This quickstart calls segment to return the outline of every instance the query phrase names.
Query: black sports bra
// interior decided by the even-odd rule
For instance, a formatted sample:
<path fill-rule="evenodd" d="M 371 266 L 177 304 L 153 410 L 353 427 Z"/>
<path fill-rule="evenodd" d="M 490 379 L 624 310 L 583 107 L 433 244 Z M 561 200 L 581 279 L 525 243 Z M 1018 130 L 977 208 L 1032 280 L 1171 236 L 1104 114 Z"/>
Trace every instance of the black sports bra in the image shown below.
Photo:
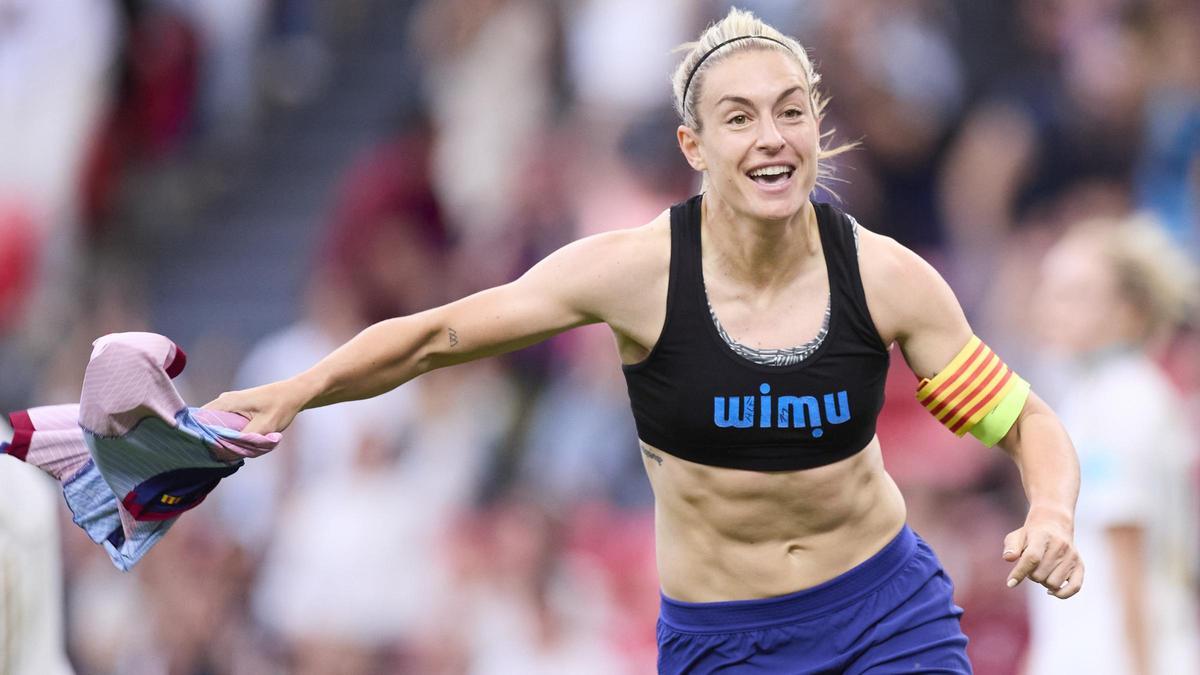
<path fill-rule="evenodd" d="M 814 352 L 798 363 L 785 366 L 760 365 L 739 355 L 721 338 L 709 312 L 702 276 L 700 222 L 702 194 L 671 207 L 671 256 L 666 318 L 662 333 L 647 358 L 623 368 L 640 439 L 681 459 L 715 466 L 766 471 L 807 469 L 835 462 L 860 452 L 874 437 L 876 419 L 881 408 L 889 358 L 868 311 L 860 277 L 852 222 L 848 216 L 830 204 L 814 203 L 830 287 L 829 331 Z"/>

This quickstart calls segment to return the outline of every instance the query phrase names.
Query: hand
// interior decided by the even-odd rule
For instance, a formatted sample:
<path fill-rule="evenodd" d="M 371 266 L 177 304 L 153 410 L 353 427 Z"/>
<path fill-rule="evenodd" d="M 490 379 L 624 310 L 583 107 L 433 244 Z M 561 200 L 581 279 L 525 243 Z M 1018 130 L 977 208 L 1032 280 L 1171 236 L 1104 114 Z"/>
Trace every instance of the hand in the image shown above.
<path fill-rule="evenodd" d="M 1010 533 L 1005 537 L 1003 558 L 1007 561 L 1016 563 L 1008 579 L 1008 587 L 1014 587 L 1027 577 L 1046 587 L 1049 594 L 1062 599 L 1070 598 L 1080 590 L 1084 576 L 1084 564 L 1072 541 L 1073 537 L 1071 525 L 1060 517 L 1037 515 L 1032 510 L 1023 527 Z"/>
<path fill-rule="evenodd" d="M 249 422 L 241 432 L 245 433 L 256 433 L 265 435 L 274 432 L 283 431 L 303 408 L 305 399 L 297 383 L 291 380 L 285 380 L 253 388 L 224 393 L 214 400 L 204 405 L 205 409 L 220 410 L 235 413 L 247 418 Z"/>

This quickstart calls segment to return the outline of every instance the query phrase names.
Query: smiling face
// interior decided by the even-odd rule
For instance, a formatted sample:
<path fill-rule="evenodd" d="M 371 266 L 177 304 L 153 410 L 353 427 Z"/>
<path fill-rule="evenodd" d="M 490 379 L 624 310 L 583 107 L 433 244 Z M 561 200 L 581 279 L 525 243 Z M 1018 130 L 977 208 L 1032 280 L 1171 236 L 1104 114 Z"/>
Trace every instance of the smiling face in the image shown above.
<path fill-rule="evenodd" d="M 699 130 L 680 125 L 677 132 L 681 150 L 694 169 L 708 172 L 708 186 L 716 198 L 737 213 L 756 220 L 781 220 L 794 217 L 805 205 L 816 183 L 820 130 L 804 69 L 795 58 L 773 48 L 753 48 L 732 53 L 705 69 L 700 89 L 696 93 Z"/>

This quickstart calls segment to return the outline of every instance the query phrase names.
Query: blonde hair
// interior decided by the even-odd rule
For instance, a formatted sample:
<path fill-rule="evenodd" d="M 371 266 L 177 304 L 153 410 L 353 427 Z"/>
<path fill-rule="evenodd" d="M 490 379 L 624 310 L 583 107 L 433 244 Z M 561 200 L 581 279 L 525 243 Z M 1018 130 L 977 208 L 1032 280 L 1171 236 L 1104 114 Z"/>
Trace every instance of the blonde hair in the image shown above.
<path fill-rule="evenodd" d="M 706 71 L 732 54 L 753 50 L 773 50 L 786 53 L 798 62 L 804 73 L 814 114 L 818 120 L 822 117 L 829 100 L 818 88 L 821 79 L 805 49 L 796 39 L 786 35 L 747 11 L 732 8 L 725 17 L 707 27 L 698 40 L 682 44 L 674 50 L 688 52 L 672 75 L 674 106 L 683 124 L 697 131 L 702 130 L 697 107 L 704 84 Z M 819 149 L 817 161 L 817 185 L 832 192 L 824 181 L 835 180 L 832 167 L 825 161 L 858 146 L 857 141 L 831 146 L 823 142 Z M 831 129 L 821 134 L 822 141 L 830 138 L 835 131 Z M 761 37 L 769 39 L 737 39 L 746 37 Z M 737 40 L 730 44 L 716 48 L 731 40 Z"/>
<path fill-rule="evenodd" d="M 1096 218 L 1076 224 L 1068 230 L 1066 237 L 1083 237 L 1095 243 L 1115 277 L 1117 290 L 1121 298 L 1140 313 L 1145 322 L 1141 338 L 1146 340 L 1194 321 L 1200 294 L 1200 270 L 1170 237 L 1156 218 L 1145 212 L 1119 218 Z"/>

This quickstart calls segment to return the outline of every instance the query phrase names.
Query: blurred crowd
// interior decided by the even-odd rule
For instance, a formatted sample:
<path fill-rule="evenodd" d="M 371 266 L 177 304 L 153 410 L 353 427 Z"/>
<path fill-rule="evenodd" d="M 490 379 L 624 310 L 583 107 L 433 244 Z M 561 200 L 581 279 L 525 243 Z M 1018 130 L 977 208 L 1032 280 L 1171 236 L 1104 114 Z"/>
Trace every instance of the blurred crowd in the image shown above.
<path fill-rule="evenodd" d="M 678 46 L 729 9 L 723 0 L 113 0 L 0 0 L 0 407 L 9 410 L 76 400 L 91 339 L 110 332 L 203 325 L 172 336 L 194 357 L 179 387 L 196 406 L 221 392 L 295 375 L 374 320 L 414 312 L 514 278 L 548 252 L 583 235 L 645 223 L 700 185 L 676 148 L 669 82 Z M 1175 584 L 1168 593 L 1092 593 L 1093 611 L 1121 616 L 1139 596 L 1152 614 L 1168 596 L 1197 642 L 1196 420 L 1200 418 L 1200 350 L 1193 269 L 1200 258 L 1200 5 L 1191 0 L 810 0 L 738 2 L 808 46 L 832 101 L 822 127 L 862 146 L 839 159 L 832 191 L 818 194 L 926 257 L 950 281 L 976 330 L 1064 414 L 1083 458 L 1084 487 L 1077 527 L 1085 562 L 1131 574 L 1165 561 Z M 66 645 L 78 673 L 432 673 L 653 673 L 658 599 L 653 547 L 653 508 L 612 338 L 593 326 L 508 356 L 435 372 L 376 399 L 304 412 L 272 455 L 251 461 L 183 519 L 133 572 L 121 575 L 60 509 L 61 554 Z M 1025 516 L 1019 476 L 1004 454 L 946 434 L 913 400 L 915 379 L 896 354 L 879 431 L 888 468 L 906 494 L 912 526 L 930 541 L 955 581 L 976 673 L 1035 672 L 1041 604 L 1060 601 L 1005 588 L 1001 541 Z M 231 233 L 224 216 L 257 191 L 311 189 L 290 183 L 311 166 L 336 172 L 306 225 L 281 206 Z M 342 166 L 317 151 L 275 163 L 280 127 L 336 145 L 363 114 L 390 121 Z M 379 76 L 409 83 L 385 110 L 355 111 L 368 99 L 347 94 L 365 64 L 397 53 L 400 67 Z M 259 272 L 232 279 L 188 256 L 220 238 L 220 264 Z M 0 471 L 0 559 L 16 521 Z M 218 311 L 269 303 L 287 325 Z M 1145 673 L 1144 637 L 1118 656 Z M 268 260 L 296 240 L 307 242 L 298 259 Z M 266 292 L 282 278 L 295 287 L 278 297 Z M 1112 243 L 1107 235 L 1130 228 L 1142 234 Z"/>

